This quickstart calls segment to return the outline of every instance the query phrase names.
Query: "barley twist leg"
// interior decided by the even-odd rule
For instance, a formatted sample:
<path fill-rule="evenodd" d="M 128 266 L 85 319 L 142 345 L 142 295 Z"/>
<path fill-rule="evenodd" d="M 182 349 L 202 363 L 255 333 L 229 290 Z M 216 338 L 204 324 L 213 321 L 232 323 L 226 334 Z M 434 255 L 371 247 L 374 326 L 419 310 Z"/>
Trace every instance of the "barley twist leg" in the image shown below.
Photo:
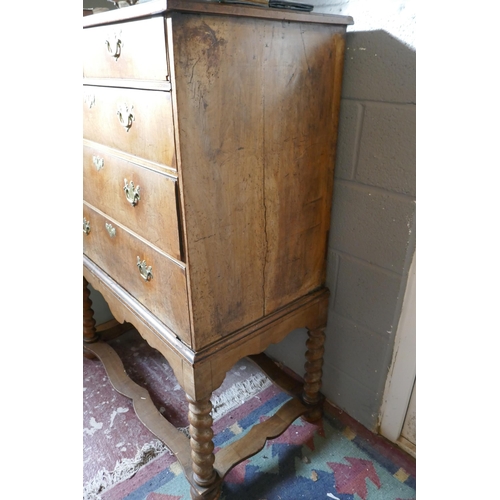
<path fill-rule="evenodd" d="M 100 338 L 96 332 L 94 314 L 92 307 L 92 302 L 90 298 L 90 292 L 87 280 L 83 277 L 83 340 L 84 344 L 96 342 Z M 95 356 L 84 349 L 84 355 L 89 358 L 95 358 Z"/>
<path fill-rule="evenodd" d="M 320 328 L 313 330 L 308 330 L 308 339 L 306 343 L 307 350 L 306 353 L 305 373 L 304 380 L 305 380 L 302 398 L 305 404 L 315 406 L 304 417 L 307 421 L 312 422 L 319 420 L 322 415 L 322 405 L 323 397 L 320 392 L 322 381 L 322 371 L 324 350 L 325 334 L 324 332 L 325 328 Z"/>
<path fill-rule="evenodd" d="M 213 452 L 214 448 L 212 424 L 213 420 L 210 414 L 212 407 L 211 398 L 207 398 L 197 401 L 188 396 L 189 410 L 188 416 L 190 424 L 189 430 L 190 434 L 191 456 L 192 461 L 193 479 L 197 485 L 203 488 L 208 488 L 218 481 L 219 477 L 213 467 L 215 457 Z M 220 494 L 220 487 L 210 491 L 209 496 L 201 496 L 191 487 L 191 495 L 193 499 L 204 498 L 217 499 Z"/>

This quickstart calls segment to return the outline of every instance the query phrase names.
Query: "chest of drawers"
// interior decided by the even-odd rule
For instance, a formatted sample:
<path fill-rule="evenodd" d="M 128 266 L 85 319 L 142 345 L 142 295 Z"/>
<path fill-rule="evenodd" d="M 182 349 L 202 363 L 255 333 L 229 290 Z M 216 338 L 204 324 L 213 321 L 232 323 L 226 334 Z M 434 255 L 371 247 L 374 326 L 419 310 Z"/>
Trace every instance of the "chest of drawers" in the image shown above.
<path fill-rule="evenodd" d="M 86 352 L 99 356 L 117 390 L 133 398 L 139 418 L 175 452 L 189 480 L 193 498 L 217 499 L 224 475 L 238 462 L 260 450 L 266 439 L 282 432 L 300 414 L 311 420 L 319 418 L 322 356 L 329 293 L 324 285 L 346 25 L 353 21 L 349 18 L 207 2 L 157 0 L 84 18 L 83 110 L 83 157 L 84 179 L 83 222 L 84 300 L 84 344 Z M 271 434 L 267 425 L 229 449 L 213 454 L 210 396 L 236 361 L 250 355 L 269 373 L 274 370 L 259 354 L 300 326 L 308 329 L 304 388 L 280 411 Z M 113 350 L 96 335 L 87 283 L 101 292 L 118 322 L 131 322 L 143 337 L 166 357 L 189 401 L 190 440 L 176 431 L 154 408 L 148 398 L 127 379 Z"/>

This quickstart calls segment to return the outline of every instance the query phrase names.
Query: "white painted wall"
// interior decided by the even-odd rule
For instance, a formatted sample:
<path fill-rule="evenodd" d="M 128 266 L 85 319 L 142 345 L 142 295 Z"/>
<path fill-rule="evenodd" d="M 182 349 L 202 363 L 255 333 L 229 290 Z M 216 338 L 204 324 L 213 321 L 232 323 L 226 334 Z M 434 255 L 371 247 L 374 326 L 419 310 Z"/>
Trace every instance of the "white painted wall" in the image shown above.
<path fill-rule="evenodd" d="M 384 30 L 410 47 L 416 50 L 416 0 L 381 0 L 377 1 L 371 0 L 304 0 L 306 4 L 309 3 L 315 6 L 314 12 L 339 14 L 352 16 L 355 24 L 349 27 L 347 31 L 363 31 Z"/>

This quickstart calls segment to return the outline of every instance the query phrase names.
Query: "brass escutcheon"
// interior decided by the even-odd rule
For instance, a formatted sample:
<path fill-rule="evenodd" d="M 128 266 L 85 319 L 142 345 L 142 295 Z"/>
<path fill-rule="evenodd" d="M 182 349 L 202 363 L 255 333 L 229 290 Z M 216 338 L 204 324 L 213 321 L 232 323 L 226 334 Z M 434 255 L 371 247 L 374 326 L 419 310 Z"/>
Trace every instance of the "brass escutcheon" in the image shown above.
<path fill-rule="evenodd" d="M 125 128 L 127 133 L 131 127 L 133 122 L 135 121 L 135 117 L 133 111 L 133 106 L 129 106 L 127 103 L 123 103 L 118 106 L 117 115 L 121 125 Z"/>
<path fill-rule="evenodd" d="M 87 236 L 90 232 L 90 222 L 86 220 L 85 216 L 83 219 L 83 231 Z"/>
<path fill-rule="evenodd" d="M 85 94 L 84 99 L 84 101 L 89 108 L 90 109 L 92 108 L 95 103 L 95 95 L 93 94 L 87 93 L 89 94 Z"/>
<path fill-rule="evenodd" d="M 152 267 L 153 266 L 147 266 L 146 262 L 144 259 L 142 262 L 139 256 L 137 256 L 137 266 L 141 275 L 141 276 L 145 281 L 149 281 L 153 278 Z"/>
<path fill-rule="evenodd" d="M 92 160 L 93 158 L 93 163 L 97 170 L 98 171 L 100 171 L 104 166 L 104 159 L 98 156 L 93 155 Z"/>
<path fill-rule="evenodd" d="M 110 237 L 115 237 L 116 235 L 116 229 L 109 223 L 105 223 L 105 226 L 108 233 Z"/>
<path fill-rule="evenodd" d="M 108 54 L 114 58 L 116 62 L 121 54 L 121 48 L 123 44 L 120 38 L 121 33 L 113 33 L 106 38 L 105 43 L 107 50 Z"/>
<path fill-rule="evenodd" d="M 123 187 L 126 197 L 127 200 L 134 208 L 140 200 L 140 186 L 135 187 L 133 181 L 130 181 L 130 183 L 128 183 L 127 179 L 124 179 L 124 189 Z"/>

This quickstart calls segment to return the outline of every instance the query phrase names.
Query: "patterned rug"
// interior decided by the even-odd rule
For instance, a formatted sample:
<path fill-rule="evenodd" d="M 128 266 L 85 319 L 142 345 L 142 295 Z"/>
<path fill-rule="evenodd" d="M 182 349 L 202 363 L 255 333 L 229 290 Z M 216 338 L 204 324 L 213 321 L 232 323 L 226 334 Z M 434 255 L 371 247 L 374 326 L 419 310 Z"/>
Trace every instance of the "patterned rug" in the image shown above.
<path fill-rule="evenodd" d="M 415 460 L 379 436 L 375 436 L 348 416 L 329 406 L 319 425 L 310 424 L 299 418 L 278 438 L 268 441 L 262 451 L 238 465 L 227 475 L 223 484 L 221 500 L 297 500 L 301 499 L 366 500 L 412 500 L 416 498 L 416 477 Z M 190 500 L 189 485 L 173 455 L 156 439 L 148 443 L 150 454 L 141 449 L 143 464 L 120 481 L 110 479 L 109 484 L 98 493 L 87 493 L 83 499 L 122 500 Z M 258 380 L 260 387 L 255 389 L 253 397 L 235 407 L 230 406 L 216 415 L 214 426 L 216 450 L 233 442 L 249 431 L 253 424 L 266 420 L 290 398 L 276 386 Z M 229 376 L 221 390 L 218 401 L 225 402 L 227 394 L 235 394 L 230 385 L 245 383 Z M 84 457 L 88 463 L 93 461 L 91 454 L 95 454 L 95 448 L 88 441 Z M 86 363 L 91 372 L 99 369 L 97 361 Z M 240 377 L 247 364 L 235 366 L 236 375 Z M 109 437 L 105 444 L 113 448 L 122 443 L 112 443 Z M 121 459 L 116 465 L 127 463 L 127 459 Z M 122 401 L 122 414 L 126 413 Z M 98 378 L 103 380 L 99 371 Z M 131 419 L 136 416 L 126 415 Z"/>

